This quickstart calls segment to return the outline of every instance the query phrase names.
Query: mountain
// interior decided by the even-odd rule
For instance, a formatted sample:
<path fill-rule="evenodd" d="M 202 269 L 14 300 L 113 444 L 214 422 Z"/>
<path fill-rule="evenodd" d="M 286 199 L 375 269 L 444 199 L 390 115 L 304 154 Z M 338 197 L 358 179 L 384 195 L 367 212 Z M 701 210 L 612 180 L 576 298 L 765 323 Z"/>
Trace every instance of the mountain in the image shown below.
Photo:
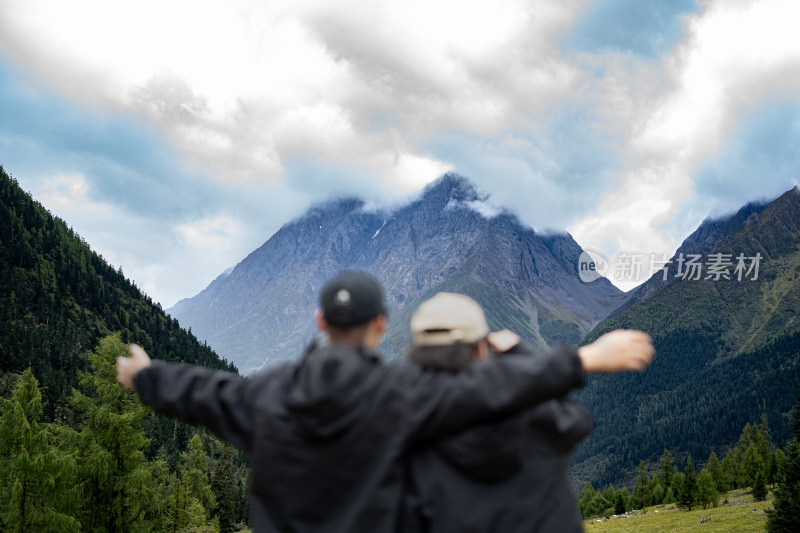
<path fill-rule="evenodd" d="M 731 217 L 704 224 L 686 241 L 671 263 L 669 280 L 649 280 L 637 301 L 597 326 L 582 342 L 589 342 L 608 330 L 624 327 L 644 330 L 652 336 L 658 353 L 652 366 L 643 375 L 608 376 L 590 379 L 578 396 L 595 415 L 596 427 L 593 436 L 577 449 L 574 473 L 578 479 L 591 479 L 599 484 L 628 482 L 640 459 L 655 462 L 666 447 L 674 454 L 705 458 L 713 448 L 721 455 L 737 440 L 742 425 L 759 421 L 765 413 L 777 443 L 789 437 L 787 418 L 800 378 L 800 242 L 800 192 L 794 188 L 768 204 L 747 206 Z M 691 253 L 696 253 L 701 272 L 686 270 Z M 678 268 L 690 275 L 678 277 Z"/>
<path fill-rule="evenodd" d="M 662 271 L 652 276 L 648 280 L 627 293 L 628 297 L 620 306 L 609 314 L 609 318 L 616 316 L 643 300 L 665 285 L 675 277 L 678 269 L 677 257 L 686 257 L 693 254 L 707 255 L 718 241 L 727 236 L 754 214 L 760 213 L 768 204 L 764 202 L 751 202 L 742 207 L 733 215 L 717 218 L 711 218 L 704 220 L 698 228 L 684 240 L 671 259 L 665 266 L 666 273 Z"/>
<path fill-rule="evenodd" d="M 521 224 L 516 217 L 491 205 L 466 178 L 448 173 L 426 187 L 417 200 L 390 211 L 372 210 L 360 199 L 345 199 L 314 207 L 298 219 L 287 224 L 227 274 L 219 277 L 197 296 L 179 302 L 168 312 L 247 373 L 280 360 L 296 358 L 314 333 L 313 316 L 318 291 L 326 280 L 343 269 L 358 269 L 375 275 L 386 287 L 391 327 L 380 350 L 391 358 L 400 356 L 411 338 L 406 329 L 411 315 L 421 302 L 441 290 L 469 294 L 485 307 L 491 328 L 511 327 L 536 349 L 561 342 L 576 343 L 626 297 L 604 277 L 586 285 L 576 274 L 581 249 L 569 234 L 541 234 Z"/>
<path fill-rule="evenodd" d="M 236 367 L 219 358 L 215 352 L 184 330 L 155 303 L 101 257 L 92 251 L 87 243 L 61 220 L 53 216 L 29 196 L 0 166 L 0 396 L 6 396 L 15 376 L 30 367 L 41 385 L 46 419 L 70 423 L 72 389 L 78 386 L 78 373 L 88 370 L 87 352 L 95 348 L 101 338 L 111 333 L 119 333 L 123 341 L 140 343 L 154 358 L 189 362 L 236 372 Z"/>

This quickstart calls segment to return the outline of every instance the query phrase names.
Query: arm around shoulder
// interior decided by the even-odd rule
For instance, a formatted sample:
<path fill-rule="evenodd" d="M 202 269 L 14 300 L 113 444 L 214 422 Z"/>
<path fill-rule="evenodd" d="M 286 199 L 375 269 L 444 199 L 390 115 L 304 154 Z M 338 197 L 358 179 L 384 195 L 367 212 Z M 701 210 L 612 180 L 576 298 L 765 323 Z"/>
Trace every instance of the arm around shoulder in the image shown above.
<path fill-rule="evenodd" d="M 424 374 L 406 389 L 411 417 L 419 423 L 415 436 L 420 439 L 438 438 L 476 424 L 523 410 L 549 400 L 565 396 L 571 389 L 582 386 L 584 376 L 581 361 L 576 352 L 567 346 L 561 346 L 539 356 L 508 353 L 501 357 L 477 362 L 455 374 L 419 371 Z"/>

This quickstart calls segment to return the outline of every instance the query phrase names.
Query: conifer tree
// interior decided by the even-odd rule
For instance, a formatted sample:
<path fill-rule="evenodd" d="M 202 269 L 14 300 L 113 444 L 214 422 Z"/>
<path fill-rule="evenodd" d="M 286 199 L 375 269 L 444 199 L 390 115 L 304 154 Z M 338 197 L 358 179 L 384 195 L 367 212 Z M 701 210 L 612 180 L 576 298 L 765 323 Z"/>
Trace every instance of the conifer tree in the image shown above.
<path fill-rule="evenodd" d="M 739 477 L 738 472 L 738 466 L 735 459 L 733 451 L 729 449 L 724 458 L 721 464 L 721 466 L 725 479 L 728 483 L 729 490 L 733 488 L 739 488 L 738 481 Z"/>
<path fill-rule="evenodd" d="M 768 492 L 766 485 L 766 476 L 763 470 L 759 470 L 756 475 L 754 480 L 753 489 L 753 496 L 756 501 L 761 501 L 765 500 Z"/>
<path fill-rule="evenodd" d="M 747 447 L 740 470 L 740 479 L 739 484 L 743 487 L 752 487 L 754 483 L 757 473 L 765 471 L 765 465 L 758 448 L 758 444 L 754 442 Z"/>
<path fill-rule="evenodd" d="M 727 478 L 715 452 L 713 450 L 709 457 L 707 468 L 714 481 L 716 489 L 719 493 L 725 493 L 730 490 Z"/>
<path fill-rule="evenodd" d="M 588 480 L 582 489 L 579 500 L 579 505 L 582 516 L 585 518 L 590 517 L 589 513 L 591 510 L 591 503 L 595 498 L 597 494 L 592 485 Z"/>
<path fill-rule="evenodd" d="M 172 495 L 166 517 L 166 530 L 171 533 L 177 533 L 185 529 L 189 523 L 189 503 L 190 497 L 188 494 L 188 488 L 185 480 L 174 476 L 172 480 Z"/>
<path fill-rule="evenodd" d="M 617 491 L 615 498 L 615 514 L 620 515 L 626 513 L 626 502 L 625 493 L 624 489 L 620 489 L 622 490 Z"/>
<path fill-rule="evenodd" d="M 42 414 L 42 400 L 38 382 L 29 368 L 23 372 L 14 387 L 11 400 L 0 399 L 0 500 L 3 531 L 15 532 L 60 531 L 79 531 L 80 523 L 70 512 L 70 505 L 78 496 L 75 489 L 76 466 L 74 459 L 70 454 L 59 449 L 55 442 L 58 437 L 59 430 L 40 421 Z"/>
<path fill-rule="evenodd" d="M 712 507 L 717 505 L 719 496 L 713 477 L 707 469 L 703 469 L 697 478 L 695 493 L 695 502 L 700 505 L 705 509 L 710 506 Z"/>
<path fill-rule="evenodd" d="M 230 446 L 226 444 L 222 449 L 212 480 L 212 487 L 217 503 L 217 515 L 220 533 L 229 533 L 233 532 L 233 527 L 236 520 L 236 504 L 235 500 L 236 490 L 236 485 L 233 473 L 232 454 Z"/>
<path fill-rule="evenodd" d="M 673 482 L 672 487 L 669 488 L 673 490 L 674 503 L 678 504 L 679 498 L 682 492 L 683 487 L 685 478 L 684 474 L 680 472 L 676 472 L 676 473 L 673 477 Z"/>
<path fill-rule="evenodd" d="M 651 495 L 651 505 L 659 505 L 664 503 L 665 493 L 664 489 L 660 482 L 654 479 L 654 484 L 652 484 Z"/>
<path fill-rule="evenodd" d="M 787 458 L 785 454 L 780 448 L 775 451 L 773 463 L 775 470 L 774 477 L 772 483 L 774 484 L 778 484 L 782 482 L 781 474 L 785 469 Z"/>
<path fill-rule="evenodd" d="M 675 473 L 675 469 L 674 465 L 673 456 L 669 450 L 665 449 L 659 462 L 659 480 L 666 491 L 672 484 L 673 477 Z"/>
<path fill-rule="evenodd" d="M 644 461 L 640 461 L 640 464 L 638 468 L 637 480 L 633 491 L 633 495 L 636 507 L 640 509 L 651 505 L 651 494 L 649 486 L 650 482 L 650 478 Z"/>
<path fill-rule="evenodd" d="M 691 459 L 692 458 L 688 456 L 686 468 L 684 474 L 682 486 L 678 495 L 678 503 L 679 507 L 685 508 L 691 511 L 695 503 L 696 477 Z"/>
<path fill-rule="evenodd" d="M 800 524 L 800 442 L 796 438 L 791 440 L 787 446 L 786 455 L 786 460 L 779 473 L 780 482 L 774 491 L 773 510 L 767 510 L 767 522 L 766 529 L 768 533 L 792 533 L 797 531 L 797 524 Z"/>
<path fill-rule="evenodd" d="M 794 438 L 800 440 L 800 382 L 798 385 L 798 392 L 795 398 L 793 406 L 791 413 L 792 420 L 790 425 L 792 430 L 792 434 Z"/>
<path fill-rule="evenodd" d="M 82 479 L 84 511 L 81 521 L 85 530 L 95 532 L 128 532 L 134 524 L 144 520 L 146 514 L 153 506 L 152 472 L 149 464 L 144 461 L 143 449 L 149 444 L 140 426 L 147 410 L 134 393 L 127 391 L 116 382 L 115 367 L 116 358 L 127 353 L 127 349 L 118 336 L 107 336 L 101 340 L 96 350 L 88 355 L 93 371 L 81 375 L 80 381 L 87 393 L 73 390 L 73 403 L 84 415 L 79 451 L 79 471 Z"/>
<path fill-rule="evenodd" d="M 185 466 L 183 474 L 190 495 L 198 500 L 202 505 L 205 510 L 209 513 L 216 507 L 216 503 L 212 489 L 210 479 L 210 469 L 208 463 L 208 459 L 204 449 L 202 440 L 200 436 L 196 434 L 189 441 L 188 446 L 188 450 L 185 456 Z"/>

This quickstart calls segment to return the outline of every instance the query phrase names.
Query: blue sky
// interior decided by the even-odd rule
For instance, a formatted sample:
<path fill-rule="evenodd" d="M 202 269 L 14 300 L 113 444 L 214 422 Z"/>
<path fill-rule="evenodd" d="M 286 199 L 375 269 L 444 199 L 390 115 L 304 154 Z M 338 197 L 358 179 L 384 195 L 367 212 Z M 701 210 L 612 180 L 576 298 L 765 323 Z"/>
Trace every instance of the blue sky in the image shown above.
<path fill-rule="evenodd" d="M 797 184 L 800 174 L 800 42 L 794 36 L 800 5 L 793 1 L 526 0 L 326 1 L 319 0 L 135 2 L 0 0 L 0 164 L 53 213 L 63 218 L 98 251 L 165 307 L 196 293 L 314 203 L 349 194 L 386 205 L 407 201 L 444 172 L 455 171 L 473 180 L 495 205 L 510 209 L 537 230 L 568 230 L 580 244 L 612 258 L 620 251 L 671 253 L 706 216 L 721 216 L 752 200 L 773 198 Z M 625 290 L 636 284 L 616 282 Z"/>

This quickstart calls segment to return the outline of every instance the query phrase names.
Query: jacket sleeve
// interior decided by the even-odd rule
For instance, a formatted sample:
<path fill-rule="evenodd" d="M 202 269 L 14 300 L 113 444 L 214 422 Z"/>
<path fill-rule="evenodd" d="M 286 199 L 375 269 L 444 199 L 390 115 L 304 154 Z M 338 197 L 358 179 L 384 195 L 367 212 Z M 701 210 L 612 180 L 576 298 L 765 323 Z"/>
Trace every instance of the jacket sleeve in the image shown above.
<path fill-rule="evenodd" d="M 485 422 L 512 414 L 550 400 L 563 397 L 572 389 L 583 385 L 583 373 L 581 361 L 576 352 L 567 346 L 561 346 L 542 355 L 531 356 L 520 348 L 518 353 L 507 353 L 500 357 L 474 363 L 457 373 L 424 371 L 414 367 L 413 363 L 402 363 L 407 379 L 401 380 L 407 409 L 410 437 L 412 441 L 439 438 L 478 423 Z"/>
<path fill-rule="evenodd" d="M 529 412 L 528 417 L 528 422 L 531 429 L 538 434 L 546 434 L 551 441 L 561 449 L 572 449 L 582 440 L 586 438 L 593 430 L 593 423 L 591 415 L 579 402 L 568 398 L 563 398 L 547 402 Z"/>
<path fill-rule="evenodd" d="M 174 416 L 190 424 L 201 424 L 221 438 L 246 451 L 251 451 L 253 428 L 252 402 L 248 401 L 248 397 L 254 393 L 251 379 L 241 377 L 235 374 L 188 365 L 169 364 L 154 360 L 150 366 L 134 374 L 134 384 L 142 400 L 156 411 L 166 415 Z"/>

